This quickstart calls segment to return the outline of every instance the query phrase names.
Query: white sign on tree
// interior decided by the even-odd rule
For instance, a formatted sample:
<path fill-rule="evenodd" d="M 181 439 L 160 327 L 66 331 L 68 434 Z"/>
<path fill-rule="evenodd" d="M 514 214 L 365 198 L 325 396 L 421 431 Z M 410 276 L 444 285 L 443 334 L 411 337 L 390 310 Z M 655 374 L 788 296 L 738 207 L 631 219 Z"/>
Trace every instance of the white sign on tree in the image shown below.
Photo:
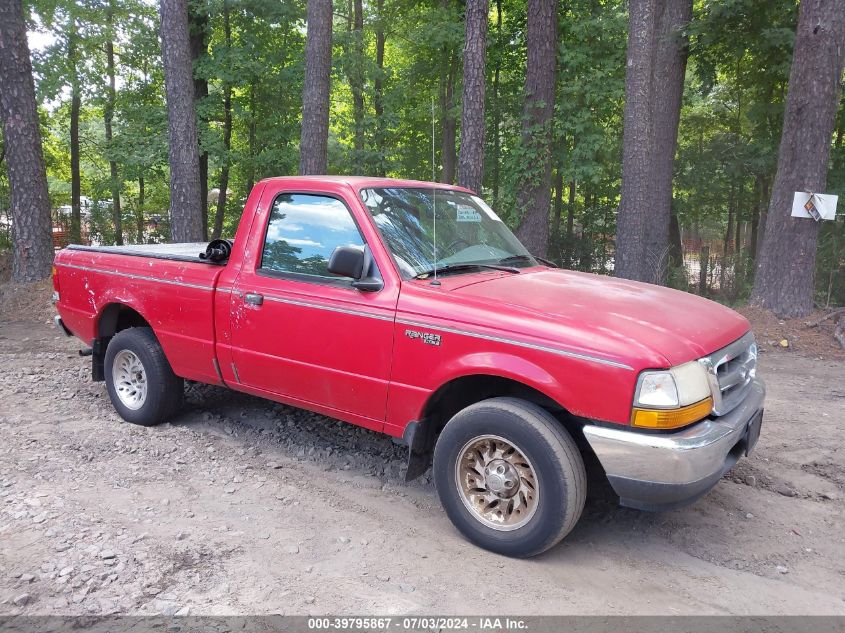
<path fill-rule="evenodd" d="M 793 201 L 791 217 L 812 218 L 817 221 L 824 220 L 835 220 L 838 197 L 837 195 L 812 193 L 808 192 L 795 192 Z"/>

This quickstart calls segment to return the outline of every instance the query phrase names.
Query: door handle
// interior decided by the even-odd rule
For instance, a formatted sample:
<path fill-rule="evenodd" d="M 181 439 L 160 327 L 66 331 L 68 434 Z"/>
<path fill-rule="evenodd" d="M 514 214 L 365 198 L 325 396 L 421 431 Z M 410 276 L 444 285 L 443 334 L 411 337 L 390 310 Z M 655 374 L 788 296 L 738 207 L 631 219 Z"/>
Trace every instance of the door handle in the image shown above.
<path fill-rule="evenodd" d="M 259 306 L 263 304 L 264 299 L 263 295 L 256 293 L 246 293 L 244 296 L 245 303 L 252 305 Z"/>

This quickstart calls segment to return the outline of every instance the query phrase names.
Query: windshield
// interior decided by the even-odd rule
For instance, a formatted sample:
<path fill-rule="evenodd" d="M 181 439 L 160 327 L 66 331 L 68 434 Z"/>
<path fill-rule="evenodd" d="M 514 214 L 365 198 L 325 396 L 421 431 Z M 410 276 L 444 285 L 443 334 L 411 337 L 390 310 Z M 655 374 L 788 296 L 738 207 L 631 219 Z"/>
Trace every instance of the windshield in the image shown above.
<path fill-rule="evenodd" d="M 434 268 L 435 236 L 434 218 L 436 213 L 436 248 L 438 268 L 477 264 L 493 265 L 503 263 L 509 266 L 529 266 L 537 264 L 525 248 L 488 205 L 477 196 L 464 192 L 445 189 L 390 187 L 365 189 L 361 191 L 361 198 L 375 221 L 404 278 L 411 278 L 431 272 Z"/>

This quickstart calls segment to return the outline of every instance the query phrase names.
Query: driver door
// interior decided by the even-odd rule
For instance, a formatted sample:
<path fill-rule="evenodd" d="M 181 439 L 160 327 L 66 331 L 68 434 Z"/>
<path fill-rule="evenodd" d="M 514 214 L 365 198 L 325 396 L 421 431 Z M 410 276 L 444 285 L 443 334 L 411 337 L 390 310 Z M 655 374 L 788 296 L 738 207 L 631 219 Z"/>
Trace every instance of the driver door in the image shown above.
<path fill-rule="evenodd" d="M 332 276 L 326 268 L 330 255 L 337 246 L 367 245 L 348 205 L 338 196 L 316 192 L 278 192 L 261 229 L 262 239 L 250 265 L 245 265 L 235 284 L 231 305 L 231 328 L 236 379 L 245 387 L 274 395 L 290 403 L 331 413 L 371 428 L 381 429 L 384 422 L 393 342 L 393 329 L 397 292 L 388 288 L 368 293 L 350 287 L 351 279 Z"/>

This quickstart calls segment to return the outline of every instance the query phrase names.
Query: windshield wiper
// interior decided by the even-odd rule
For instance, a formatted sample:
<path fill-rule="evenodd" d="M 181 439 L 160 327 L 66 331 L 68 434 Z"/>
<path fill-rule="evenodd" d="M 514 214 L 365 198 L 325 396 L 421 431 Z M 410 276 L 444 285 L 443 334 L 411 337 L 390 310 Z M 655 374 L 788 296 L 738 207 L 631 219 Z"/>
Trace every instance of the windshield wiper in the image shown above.
<path fill-rule="evenodd" d="M 494 264 L 472 263 L 465 263 L 461 264 L 450 264 L 437 267 L 436 271 L 438 274 L 465 271 L 475 269 L 491 269 L 516 274 L 521 273 L 518 269 L 502 265 Z M 414 275 L 414 279 L 424 279 L 434 275 L 436 269 L 431 269 Z"/>
<path fill-rule="evenodd" d="M 556 268 L 560 267 L 552 261 L 536 256 L 530 255 L 513 255 L 500 259 L 497 263 L 501 265 L 503 264 L 535 260 L 549 267 Z"/>

